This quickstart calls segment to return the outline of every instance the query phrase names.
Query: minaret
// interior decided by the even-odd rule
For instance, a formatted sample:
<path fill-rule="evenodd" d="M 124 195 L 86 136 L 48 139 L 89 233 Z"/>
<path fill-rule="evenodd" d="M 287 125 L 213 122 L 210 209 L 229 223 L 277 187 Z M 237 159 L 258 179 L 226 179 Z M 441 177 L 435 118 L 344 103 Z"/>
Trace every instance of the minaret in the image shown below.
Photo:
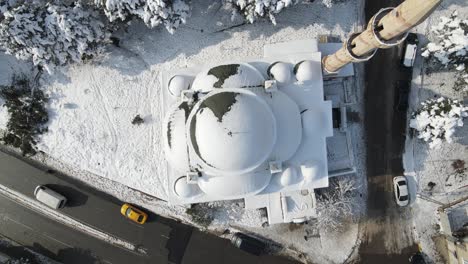
<path fill-rule="evenodd" d="M 443 0 L 406 0 L 395 8 L 390 7 L 382 9 L 375 15 L 371 18 L 365 31 L 358 33 L 352 34 L 344 44 L 342 48 L 335 53 L 328 56 L 324 57 L 322 61 L 324 70 L 328 73 L 332 74 L 337 72 L 348 63 L 353 62 L 359 62 L 366 61 L 373 57 L 377 49 L 381 48 L 385 49 L 400 44 L 407 36 L 410 29 L 416 26 L 426 19 L 437 7 Z"/>

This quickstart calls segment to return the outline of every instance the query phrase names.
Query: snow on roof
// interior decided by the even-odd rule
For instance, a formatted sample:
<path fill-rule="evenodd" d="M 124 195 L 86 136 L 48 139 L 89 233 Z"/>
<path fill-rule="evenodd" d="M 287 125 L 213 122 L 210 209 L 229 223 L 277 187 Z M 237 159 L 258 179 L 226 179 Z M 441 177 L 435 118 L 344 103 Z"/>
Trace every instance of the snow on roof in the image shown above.
<path fill-rule="evenodd" d="M 164 142 L 164 149 L 166 154 L 166 158 L 173 167 L 180 171 L 184 172 L 188 168 L 189 164 L 186 142 L 185 126 L 186 120 L 190 112 L 190 107 L 187 102 L 182 102 L 179 104 L 174 106 L 166 117 L 163 128 Z"/>
<path fill-rule="evenodd" d="M 187 134 L 190 135 L 189 142 L 189 147 L 203 165 L 204 169 L 212 170 L 220 174 L 231 173 L 243 173 L 248 172 L 257 167 L 268 158 L 276 142 L 276 120 L 270 108 L 261 98 L 250 91 L 242 89 L 224 89 L 210 93 L 195 105 L 187 123 Z"/>
<path fill-rule="evenodd" d="M 257 69 L 250 65 L 245 63 L 241 63 L 237 64 L 225 64 L 206 69 L 197 75 L 192 85 L 192 90 L 207 92 L 217 88 L 234 88 L 257 87 L 262 86 L 265 80 L 261 73 Z"/>
<path fill-rule="evenodd" d="M 314 51 L 305 53 L 283 56 L 277 56 L 248 63 L 228 63 L 208 68 L 201 71 L 197 68 L 189 68 L 173 73 L 165 78 L 167 90 L 163 96 L 166 105 L 177 105 L 167 109 L 164 135 L 166 144 L 166 155 L 170 164 L 168 175 L 169 190 L 174 190 L 169 195 L 169 202 L 177 204 L 181 204 L 233 199 L 244 199 L 250 206 L 263 205 L 277 194 L 288 193 L 296 198 L 296 192 L 306 189 L 311 190 L 328 186 L 328 174 L 326 138 L 332 135 L 331 102 L 324 99 L 320 52 Z M 188 91 L 175 98 L 168 81 L 176 75 L 194 78 Z M 305 201 L 314 206 L 310 196 L 298 195 Z M 252 204 L 253 198 L 262 196 L 257 203 Z M 306 214 L 315 215 L 312 207 Z M 288 220 L 300 218 L 291 216 Z M 177 83 L 184 84 L 182 79 Z M 265 81 L 268 76 L 271 80 Z"/>
<path fill-rule="evenodd" d="M 250 173 L 228 176 L 213 176 L 204 174 L 199 178 L 198 184 L 201 190 L 216 200 L 237 199 L 241 199 L 247 196 L 252 196 L 261 191 L 270 183 L 271 175 L 266 166 L 261 167 L 263 168 Z"/>

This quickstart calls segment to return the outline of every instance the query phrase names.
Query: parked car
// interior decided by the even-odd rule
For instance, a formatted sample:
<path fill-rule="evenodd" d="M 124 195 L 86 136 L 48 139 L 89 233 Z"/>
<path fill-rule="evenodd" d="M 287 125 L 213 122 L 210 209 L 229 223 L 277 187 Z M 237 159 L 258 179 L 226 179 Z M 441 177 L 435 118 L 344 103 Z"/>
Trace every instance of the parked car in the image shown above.
<path fill-rule="evenodd" d="M 37 200 L 54 209 L 59 209 L 65 207 L 67 200 L 67 198 L 61 194 L 45 186 L 41 185 L 40 185 L 35 188 L 34 192 L 34 196 L 35 196 Z"/>
<path fill-rule="evenodd" d="M 148 216 L 146 213 L 132 205 L 127 203 L 126 203 L 122 205 L 121 210 L 121 214 L 127 218 L 139 224 L 144 224 L 146 221 L 148 217 Z"/>
<path fill-rule="evenodd" d="M 407 206 L 409 203 L 409 194 L 407 182 L 406 177 L 402 176 L 398 176 L 393 178 L 394 191 L 396 200 L 396 203 L 400 206 Z"/>
<path fill-rule="evenodd" d="M 236 247 L 251 254 L 256 255 L 261 255 L 264 251 L 266 247 L 265 243 L 253 237 L 240 233 L 236 233 L 232 236 L 231 241 L 231 243 Z"/>
<path fill-rule="evenodd" d="M 400 112 L 405 112 L 408 108 L 408 104 L 410 88 L 410 81 L 402 81 L 400 80 L 396 82 L 395 89 L 395 101 L 394 105 L 396 110 Z"/>
<path fill-rule="evenodd" d="M 417 35 L 413 33 L 409 33 L 404 43 L 403 53 L 402 60 L 402 65 L 406 67 L 413 67 L 416 54 L 417 54 L 417 50 L 418 44 L 419 43 Z"/>

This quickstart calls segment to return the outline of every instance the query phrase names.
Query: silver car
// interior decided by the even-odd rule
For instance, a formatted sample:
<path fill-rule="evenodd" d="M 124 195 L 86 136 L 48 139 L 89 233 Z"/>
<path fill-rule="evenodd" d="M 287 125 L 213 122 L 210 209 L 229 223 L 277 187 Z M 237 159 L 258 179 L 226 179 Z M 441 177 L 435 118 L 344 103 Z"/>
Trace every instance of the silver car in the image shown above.
<path fill-rule="evenodd" d="M 409 194 L 407 181 L 405 176 L 398 176 L 393 178 L 394 191 L 396 200 L 396 203 L 400 206 L 407 206 L 409 203 Z"/>

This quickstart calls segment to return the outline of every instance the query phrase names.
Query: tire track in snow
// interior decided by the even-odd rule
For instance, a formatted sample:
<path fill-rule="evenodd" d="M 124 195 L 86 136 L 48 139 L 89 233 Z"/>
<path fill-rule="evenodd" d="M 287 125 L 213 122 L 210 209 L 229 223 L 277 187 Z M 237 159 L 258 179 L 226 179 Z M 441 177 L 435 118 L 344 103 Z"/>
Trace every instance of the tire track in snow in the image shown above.
<path fill-rule="evenodd" d="M 5 186 L 0 184 L 0 194 L 13 201 L 38 213 L 56 221 L 57 222 L 91 236 L 108 243 L 139 254 L 146 254 L 146 250 L 136 245 L 112 235 L 101 231 L 72 218 L 46 206 L 38 201 Z"/>
<path fill-rule="evenodd" d="M 153 145 L 153 153 L 152 157 L 156 157 L 161 158 L 161 153 L 162 144 L 158 144 L 156 141 L 158 138 L 161 142 L 162 137 L 160 134 L 162 130 L 160 119 L 161 121 L 164 117 L 161 115 L 165 112 L 162 109 L 162 95 L 163 93 L 161 88 L 162 82 L 161 73 L 160 71 L 156 71 L 150 83 L 154 85 L 147 85 L 148 94 L 156 100 L 151 100 L 150 108 L 151 114 L 155 116 L 153 117 L 154 121 L 151 127 L 151 137 L 150 141 Z M 166 170 L 166 166 L 161 166 L 163 167 L 156 171 L 162 173 L 159 175 L 154 175 L 157 179 L 159 186 L 165 186 L 161 189 L 164 191 L 164 199 L 168 197 L 166 181 L 161 180 L 165 178 L 167 174 Z M 160 102 L 156 106 L 157 109 L 155 109 L 155 102 Z M 155 129 L 155 125 L 159 125 L 159 129 Z M 161 174 L 164 175 L 161 178 Z"/>
<path fill-rule="evenodd" d="M 110 115 L 109 104 L 107 99 L 103 94 L 101 90 L 101 86 L 100 84 L 95 77 L 94 73 L 92 71 L 91 73 L 91 81 L 94 85 L 93 86 L 96 91 L 100 101 L 102 102 L 104 113 L 104 117 L 107 123 L 107 127 L 109 127 L 111 139 L 111 151 L 108 153 L 113 153 L 114 156 L 112 160 L 115 160 L 115 153 L 117 153 L 118 146 L 117 133 L 111 118 Z M 112 174 L 118 174 L 118 172 L 117 167 L 116 167 L 114 162 L 111 162 L 110 166 L 113 168 Z"/>

